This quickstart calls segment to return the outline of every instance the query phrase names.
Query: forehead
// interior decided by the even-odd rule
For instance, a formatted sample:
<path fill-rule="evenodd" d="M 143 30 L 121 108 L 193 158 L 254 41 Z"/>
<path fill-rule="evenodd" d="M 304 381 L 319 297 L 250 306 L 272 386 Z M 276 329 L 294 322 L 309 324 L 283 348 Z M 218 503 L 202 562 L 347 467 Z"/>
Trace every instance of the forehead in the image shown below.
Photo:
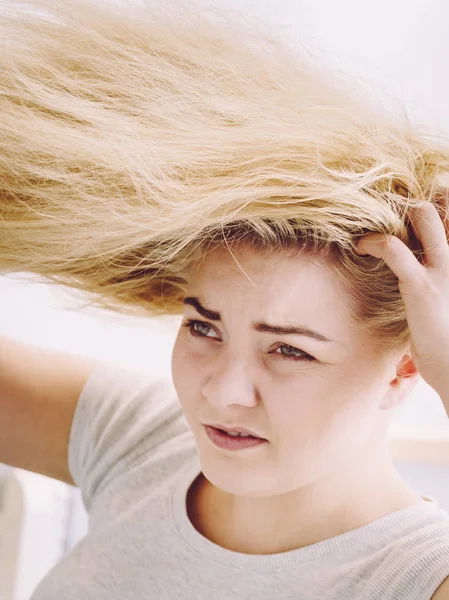
<path fill-rule="evenodd" d="M 352 327 L 349 299 L 340 282 L 322 259 L 314 256 L 289 252 L 267 254 L 250 249 L 232 248 L 232 252 L 221 246 L 208 251 L 206 255 L 193 264 L 189 278 L 187 295 L 199 296 L 205 306 L 221 313 L 224 321 L 229 315 L 230 319 L 237 310 L 240 315 L 249 310 L 251 320 L 265 320 L 283 324 L 314 326 L 332 339 L 348 338 L 348 329 Z"/>

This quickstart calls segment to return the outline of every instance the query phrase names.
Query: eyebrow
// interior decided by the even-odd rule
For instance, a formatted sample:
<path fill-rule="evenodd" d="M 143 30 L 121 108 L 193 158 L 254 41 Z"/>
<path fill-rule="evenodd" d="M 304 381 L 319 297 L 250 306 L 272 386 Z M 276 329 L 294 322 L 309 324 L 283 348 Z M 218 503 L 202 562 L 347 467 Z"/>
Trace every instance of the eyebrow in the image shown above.
<path fill-rule="evenodd" d="M 327 342 L 332 342 L 332 341 L 320 333 L 304 326 L 284 326 L 268 324 L 263 322 L 253 322 L 252 327 L 255 331 L 283 335 L 288 335 L 293 334 L 298 335 L 307 336 L 320 341 Z M 220 313 L 204 307 L 197 297 L 186 297 L 184 300 L 184 305 L 190 305 L 195 308 L 197 312 L 206 318 L 213 321 L 221 321 L 221 315 Z"/>

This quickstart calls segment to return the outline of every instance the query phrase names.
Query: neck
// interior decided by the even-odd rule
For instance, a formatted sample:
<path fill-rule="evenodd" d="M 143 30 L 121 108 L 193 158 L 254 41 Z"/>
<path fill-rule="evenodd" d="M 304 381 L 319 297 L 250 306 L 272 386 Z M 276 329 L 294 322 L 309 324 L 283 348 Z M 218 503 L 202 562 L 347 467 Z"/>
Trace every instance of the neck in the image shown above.
<path fill-rule="evenodd" d="M 385 453 L 369 461 L 362 460 L 357 464 L 346 465 L 338 472 L 287 493 L 262 497 L 246 497 L 228 493 L 216 487 L 201 474 L 195 483 L 196 500 L 191 505 L 189 517 L 199 532 L 215 543 L 232 551 L 250 554 L 274 554 L 293 550 L 331 538 L 363 526 L 394 512 L 424 501 L 404 482 L 395 469 L 389 455 Z"/>

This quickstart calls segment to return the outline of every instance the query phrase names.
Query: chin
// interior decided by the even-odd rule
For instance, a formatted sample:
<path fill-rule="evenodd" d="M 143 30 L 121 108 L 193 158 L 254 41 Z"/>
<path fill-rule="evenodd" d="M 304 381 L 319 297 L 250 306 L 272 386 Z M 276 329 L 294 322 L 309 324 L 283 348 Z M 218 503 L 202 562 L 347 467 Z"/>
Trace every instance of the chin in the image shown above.
<path fill-rule="evenodd" d="M 274 495 L 278 494 L 279 492 L 275 482 L 275 478 L 270 477 L 263 469 L 261 465 L 240 462 L 232 455 L 219 454 L 220 451 L 214 452 L 214 448 L 206 448 L 197 447 L 202 471 L 207 480 L 217 488 L 229 494 L 248 497 L 258 497 Z"/>

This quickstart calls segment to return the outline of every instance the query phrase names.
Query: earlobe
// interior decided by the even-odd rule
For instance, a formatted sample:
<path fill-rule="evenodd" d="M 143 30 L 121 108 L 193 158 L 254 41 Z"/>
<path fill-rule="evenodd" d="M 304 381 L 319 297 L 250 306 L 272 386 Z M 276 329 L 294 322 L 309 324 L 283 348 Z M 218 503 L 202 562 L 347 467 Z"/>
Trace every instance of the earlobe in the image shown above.
<path fill-rule="evenodd" d="M 395 376 L 391 379 L 388 391 L 383 398 L 379 408 L 386 410 L 397 407 L 407 401 L 411 393 L 416 386 L 418 382 L 422 379 L 410 354 L 405 354 L 396 367 Z"/>
<path fill-rule="evenodd" d="M 409 395 L 410 390 L 405 388 L 403 384 L 394 379 L 388 391 L 383 398 L 379 408 L 383 410 L 387 410 L 391 409 L 396 408 L 402 404 L 406 401 Z"/>

